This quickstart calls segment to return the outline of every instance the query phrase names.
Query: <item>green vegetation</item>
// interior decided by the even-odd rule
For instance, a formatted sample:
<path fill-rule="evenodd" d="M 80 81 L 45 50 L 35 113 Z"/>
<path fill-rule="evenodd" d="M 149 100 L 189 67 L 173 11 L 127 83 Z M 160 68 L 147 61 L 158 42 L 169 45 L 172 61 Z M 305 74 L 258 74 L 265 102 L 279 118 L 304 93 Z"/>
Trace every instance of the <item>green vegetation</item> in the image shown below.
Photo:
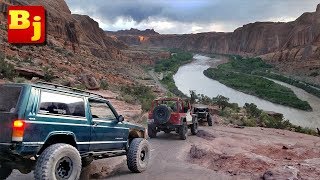
<path fill-rule="evenodd" d="M 44 70 L 44 75 L 43 79 L 48 82 L 50 82 L 55 78 L 54 74 L 50 68 L 46 67 L 42 70 Z"/>
<path fill-rule="evenodd" d="M 193 57 L 192 53 L 185 52 L 178 50 L 175 49 L 170 51 L 172 54 L 170 58 L 168 59 L 163 59 L 158 61 L 155 66 L 155 71 L 164 73 L 165 75 L 162 81 L 160 82 L 163 83 L 167 87 L 169 91 L 176 95 L 181 97 L 185 97 L 185 95 L 180 91 L 179 91 L 174 82 L 173 77 L 173 76 L 178 70 L 181 65 L 191 62 Z"/>
<path fill-rule="evenodd" d="M 141 85 L 137 86 L 125 86 L 121 88 L 121 98 L 124 98 L 121 100 L 123 100 L 129 103 L 140 103 L 143 111 L 149 111 L 151 106 L 152 101 L 155 99 L 155 96 L 152 91 L 151 88 L 144 86 Z"/>
<path fill-rule="evenodd" d="M 14 68 L 14 65 L 11 64 L 5 61 L 4 55 L 1 54 L 0 57 L 0 79 L 2 75 L 2 78 L 6 78 L 12 80 L 16 75 Z"/>
<path fill-rule="evenodd" d="M 170 58 L 157 61 L 156 63 L 155 70 L 157 72 L 162 72 L 167 71 L 176 72 L 179 68 L 182 65 L 188 63 L 192 60 L 193 56 L 192 53 L 185 52 L 176 50 L 174 50 L 170 52 L 172 53 L 172 54 Z"/>
<path fill-rule="evenodd" d="M 110 89 L 109 88 L 109 83 L 104 79 L 103 79 L 100 81 L 100 85 L 101 89 L 106 90 Z"/>
<path fill-rule="evenodd" d="M 253 73 L 256 75 L 262 76 L 277 80 L 284 82 L 291 85 L 295 86 L 304 90 L 309 93 L 314 95 L 320 98 L 320 90 L 319 90 L 317 85 L 308 84 L 308 83 L 296 80 L 293 79 L 282 75 L 271 72 L 264 72 L 258 71 Z"/>
<path fill-rule="evenodd" d="M 302 128 L 304 127 L 294 125 L 287 120 L 284 120 L 283 115 L 281 114 L 274 115 L 270 115 L 258 108 L 255 104 L 251 103 L 251 104 L 246 103 L 243 107 L 239 107 L 237 103 L 229 103 L 229 99 L 225 97 L 220 95 L 214 98 L 210 98 L 204 95 L 199 95 L 195 98 L 201 103 L 208 105 L 219 106 L 220 110 L 219 114 L 223 119 L 225 124 L 234 124 L 240 126 L 257 127 L 261 127 L 279 129 L 283 129 L 301 133 L 317 136 L 317 132 L 315 130 L 308 128 Z"/>
<path fill-rule="evenodd" d="M 312 109 L 308 102 L 300 100 L 294 93 L 291 89 L 285 87 L 265 78 L 253 75 L 251 74 L 261 71 L 265 71 L 273 67 L 264 62 L 259 58 L 243 58 L 236 55 L 230 62 L 225 64 L 219 65 L 217 69 L 210 68 L 203 73 L 210 78 L 215 79 L 224 84 L 232 88 L 243 92 L 249 94 L 262 98 L 275 103 L 292 107 L 303 110 L 312 110 Z"/>

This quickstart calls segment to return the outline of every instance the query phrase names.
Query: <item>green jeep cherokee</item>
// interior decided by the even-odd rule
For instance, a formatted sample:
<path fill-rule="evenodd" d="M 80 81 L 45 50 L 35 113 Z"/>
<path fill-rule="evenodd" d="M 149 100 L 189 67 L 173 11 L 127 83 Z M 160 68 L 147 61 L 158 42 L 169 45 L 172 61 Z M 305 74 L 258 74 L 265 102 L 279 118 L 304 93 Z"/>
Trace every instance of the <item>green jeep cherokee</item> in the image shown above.
<path fill-rule="evenodd" d="M 9 177 L 13 169 L 17 169 L 22 173 L 28 173 L 34 170 L 34 176 L 36 180 L 45 179 L 49 180 L 62 179 L 79 179 L 81 168 L 90 164 L 93 160 L 118 156 L 126 155 L 128 168 L 133 172 L 141 172 L 147 169 L 150 151 L 145 128 L 125 122 L 123 116 L 117 114 L 110 102 L 101 96 L 88 92 L 48 83 L 43 83 L 39 84 L 10 84 L 0 85 L 0 180 Z"/>

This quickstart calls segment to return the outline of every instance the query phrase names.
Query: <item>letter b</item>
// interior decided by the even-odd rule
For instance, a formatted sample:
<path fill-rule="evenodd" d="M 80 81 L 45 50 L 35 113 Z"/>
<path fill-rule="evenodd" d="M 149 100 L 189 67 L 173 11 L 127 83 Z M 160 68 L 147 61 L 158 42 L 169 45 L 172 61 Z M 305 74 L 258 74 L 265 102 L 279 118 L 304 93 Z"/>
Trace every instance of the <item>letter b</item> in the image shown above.
<path fill-rule="evenodd" d="M 10 9 L 9 14 L 11 17 L 11 23 L 9 25 L 9 29 L 28 29 L 30 26 L 30 21 L 28 20 L 30 16 L 29 12 L 24 10 L 11 10 Z"/>

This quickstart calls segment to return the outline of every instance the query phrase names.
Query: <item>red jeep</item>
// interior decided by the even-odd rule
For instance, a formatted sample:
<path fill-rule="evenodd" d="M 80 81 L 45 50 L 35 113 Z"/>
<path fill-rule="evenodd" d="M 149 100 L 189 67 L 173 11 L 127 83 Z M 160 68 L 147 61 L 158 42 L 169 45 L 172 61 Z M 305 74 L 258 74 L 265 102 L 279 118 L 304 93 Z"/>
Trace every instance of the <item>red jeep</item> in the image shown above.
<path fill-rule="evenodd" d="M 151 109 L 149 113 L 148 128 L 148 134 L 150 138 L 155 138 L 158 132 L 163 131 L 166 133 L 171 133 L 169 132 L 174 131 L 179 134 L 181 140 L 185 140 L 188 132 L 188 128 L 190 128 L 193 135 L 197 134 L 198 130 L 198 121 L 196 117 L 191 114 L 191 106 L 189 100 L 184 100 L 180 98 L 161 98 L 153 101 Z"/>

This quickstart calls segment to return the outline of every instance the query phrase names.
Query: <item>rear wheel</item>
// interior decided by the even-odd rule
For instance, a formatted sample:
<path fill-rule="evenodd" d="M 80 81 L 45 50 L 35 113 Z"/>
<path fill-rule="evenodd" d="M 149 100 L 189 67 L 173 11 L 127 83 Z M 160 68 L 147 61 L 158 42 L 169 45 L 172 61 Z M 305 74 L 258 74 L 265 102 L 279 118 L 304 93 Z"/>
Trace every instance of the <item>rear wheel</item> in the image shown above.
<path fill-rule="evenodd" d="M 12 169 L 10 168 L 4 167 L 1 163 L 0 165 L 0 179 L 4 179 L 8 178 L 11 174 L 12 173 Z"/>
<path fill-rule="evenodd" d="M 186 140 L 187 136 L 188 128 L 186 121 L 185 123 L 184 121 L 179 130 L 179 135 L 181 140 Z"/>
<path fill-rule="evenodd" d="M 79 153 L 77 149 L 70 145 L 66 144 L 58 143 L 60 144 L 55 144 L 50 146 L 43 151 L 36 162 L 36 166 L 34 171 L 34 175 L 35 179 L 40 180 L 49 180 L 56 179 L 60 180 L 67 179 L 79 179 L 81 172 L 81 158 Z"/>
<path fill-rule="evenodd" d="M 131 171 L 136 173 L 140 173 L 146 170 L 148 165 L 150 154 L 150 148 L 147 140 L 146 140 L 142 138 L 136 138 L 131 141 L 127 155 L 127 163 L 128 167 Z"/>
<path fill-rule="evenodd" d="M 208 125 L 211 126 L 213 125 L 212 119 L 211 115 L 208 115 L 207 117 Z"/>
<path fill-rule="evenodd" d="M 152 124 L 148 124 L 148 136 L 151 138 L 156 138 L 157 134 L 156 126 Z"/>
<path fill-rule="evenodd" d="M 198 128 L 199 124 L 197 119 L 195 120 L 194 120 L 193 124 L 191 126 L 191 132 L 194 136 L 195 135 L 198 133 Z"/>

